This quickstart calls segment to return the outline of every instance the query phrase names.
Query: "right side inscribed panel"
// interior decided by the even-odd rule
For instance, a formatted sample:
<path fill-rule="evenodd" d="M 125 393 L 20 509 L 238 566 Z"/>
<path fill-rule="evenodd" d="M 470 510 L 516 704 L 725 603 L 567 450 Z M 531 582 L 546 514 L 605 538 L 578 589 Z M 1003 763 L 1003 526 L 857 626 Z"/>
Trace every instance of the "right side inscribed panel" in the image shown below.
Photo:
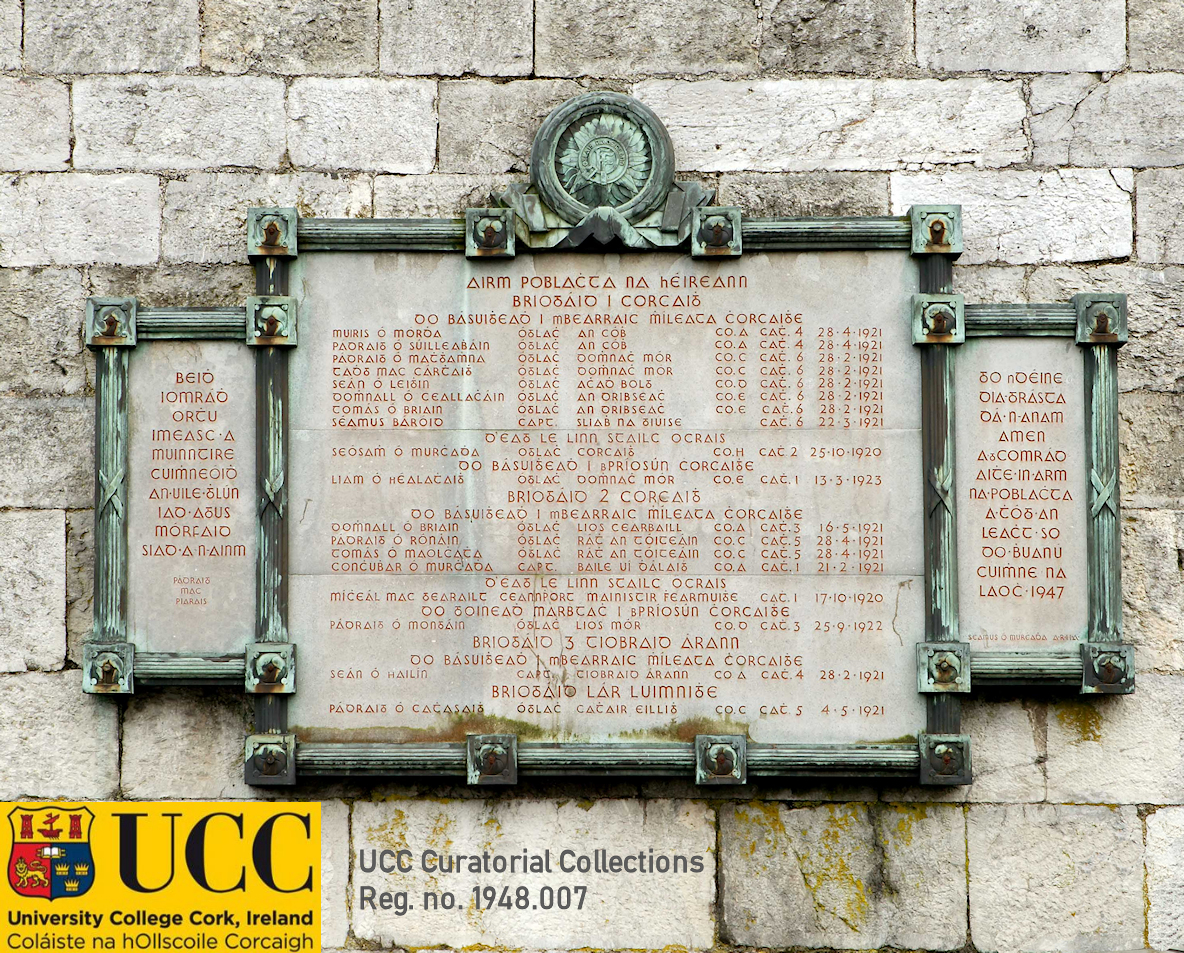
<path fill-rule="evenodd" d="M 1085 457 L 1084 369 L 1079 347 L 1071 340 L 1026 337 L 975 339 L 958 347 L 956 359 L 956 464 L 960 621 L 962 637 L 979 649 L 1046 649 L 1085 638 L 1087 623 L 1087 475 Z"/>

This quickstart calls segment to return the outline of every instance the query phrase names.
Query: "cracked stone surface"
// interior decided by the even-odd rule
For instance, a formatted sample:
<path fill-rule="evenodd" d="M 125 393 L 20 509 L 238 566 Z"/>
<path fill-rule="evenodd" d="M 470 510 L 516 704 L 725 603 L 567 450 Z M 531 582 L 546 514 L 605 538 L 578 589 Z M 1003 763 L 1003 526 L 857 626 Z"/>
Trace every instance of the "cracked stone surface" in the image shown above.
<path fill-rule="evenodd" d="M 21 59 L 22 7 L 21 0 L 0 0 L 0 70 L 19 70 Z"/>
<path fill-rule="evenodd" d="M 1172 73 L 1121 73 L 1104 82 L 1085 74 L 1038 76 L 1031 82 L 1031 133 L 1035 145 L 1033 159 L 1037 165 L 1111 166 L 1134 167 L 1169 166 L 1179 164 L 1184 146 L 1184 75 Z"/>
<path fill-rule="evenodd" d="M 842 804 L 797 808 L 782 804 L 753 802 L 727 805 L 721 812 L 721 868 L 725 887 L 720 938 L 742 946 L 871 949 L 888 946 L 910 949 L 951 949 L 963 944 L 966 935 L 965 824 L 960 805 L 862 805 Z"/>
<path fill-rule="evenodd" d="M 893 793 L 893 799 L 914 802 L 1034 802 L 1045 800 L 1046 781 L 1042 765 L 1047 752 L 1046 707 L 1040 703 L 1016 700 L 980 699 L 964 698 L 962 729 L 972 739 L 973 781 L 971 785 L 948 788 L 919 786 L 910 786 Z"/>
<path fill-rule="evenodd" d="M 991 262 L 1034 263 L 1044 261 L 1086 261 L 1126 257 L 1131 254 L 1133 238 L 1131 215 L 1133 176 L 1130 170 L 1061 170 L 1047 172 L 1007 171 L 923 173 L 894 173 L 891 177 L 893 214 L 905 214 L 912 204 L 962 204 L 965 251 L 961 260 L 969 264 Z"/>

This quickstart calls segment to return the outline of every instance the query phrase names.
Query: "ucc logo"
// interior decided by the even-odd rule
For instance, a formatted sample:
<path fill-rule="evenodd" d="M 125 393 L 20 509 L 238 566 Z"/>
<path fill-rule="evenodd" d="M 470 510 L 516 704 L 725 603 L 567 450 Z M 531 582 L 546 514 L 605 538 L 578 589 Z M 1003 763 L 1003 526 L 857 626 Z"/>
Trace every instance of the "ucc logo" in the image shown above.
<path fill-rule="evenodd" d="M 113 811 L 110 818 L 117 824 L 118 876 L 125 887 L 140 894 L 158 893 L 171 885 L 178 876 L 178 858 L 190 880 L 204 891 L 222 894 L 248 890 L 248 866 L 263 886 L 278 893 L 290 894 L 313 890 L 314 876 L 312 865 L 295 872 L 285 863 L 282 883 L 277 876 L 275 857 L 276 841 L 282 841 L 289 855 L 292 840 L 311 841 L 313 829 L 310 815 L 287 811 L 275 813 L 262 819 L 225 811 L 210 812 L 195 819 L 171 811 L 152 816 L 146 813 Z M 157 872 L 154 879 L 141 874 L 142 851 L 159 852 L 167 834 L 168 874 L 160 874 L 158 861 L 150 865 Z"/>
<path fill-rule="evenodd" d="M 216 805 L 185 803 L 156 805 L 113 803 L 70 806 L 54 804 L 15 805 L 8 814 L 12 845 L 7 866 L 9 887 L 21 897 L 51 900 L 84 896 L 96 883 L 95 853 L 102 859 L 102 886 L 144 895 L 198 890 L 215 894 L 267 892 L 290 895 L 315 891 L 314 865 L 319 858 L 319 822 L 312 804 L 307 811 L 278 810 L 272 805 L 217 805 L 230 810 L 209 810 Z"/>
<path fill-rule="evenodd" d="M 95 815 L 84 806 L 65 807 L 55 805 L 17 806 L 8 814 L 12 837 L 12 846 L 7 867 L 9 884 L 16 893 L 23 897 L 53 899 L 81 896 L 93 885 L 95 873 L 90 844 L 90 830 Z"/>

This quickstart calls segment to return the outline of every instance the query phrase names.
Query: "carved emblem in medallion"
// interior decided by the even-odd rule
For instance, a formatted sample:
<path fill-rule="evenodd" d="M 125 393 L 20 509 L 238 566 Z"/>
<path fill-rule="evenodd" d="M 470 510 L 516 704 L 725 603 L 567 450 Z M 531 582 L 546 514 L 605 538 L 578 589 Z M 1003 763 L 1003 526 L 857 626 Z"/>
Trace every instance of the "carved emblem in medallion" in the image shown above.
<path fill-rule="evenodd" d="M 572 197 L 583 204 L 593 207 L 608 205 L 615 207 L 625 204 L 640 192 L 649 178 L 652 163 L 648 141 L 638 125 L 625 117 L 606 113 L 592 117 L 569 128 L 560 138 L 557 150 L 556 171 L 563 186 Z"/>
<path fill-rule="evenodd" d="M 629 222 L 637 222 L 662 206 L 673 184 L 673 151 L 667 131 L 652 111 L 634 99 L 617 93 L 597 92 L 577 96 L 554 109 L 541 126 L 532 150 L 531 175 L 539 194 L 552 210 L 572 225 L 581 221 L 596 208 L 611 207 Z"/>

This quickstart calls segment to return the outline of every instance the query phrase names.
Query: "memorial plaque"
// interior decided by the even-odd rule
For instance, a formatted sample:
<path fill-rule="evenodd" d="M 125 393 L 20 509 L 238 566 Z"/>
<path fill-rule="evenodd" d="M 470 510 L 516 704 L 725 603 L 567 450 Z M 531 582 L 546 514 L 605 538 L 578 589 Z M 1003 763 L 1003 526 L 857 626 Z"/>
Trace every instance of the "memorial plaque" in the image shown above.
<path fill-rule="evenodd" d="M 905 216 L 749 219 L 703 183 L 675 179 L 673 145 L 658 116 L 627 95 L 588 91 L 555 108 L 534 137 L 529 181 L 501 189 L 459 219 L 302 219 L 295 207 L 250 208 L 245 236 L 257 290 L 240 308 L 143 308 L 135 298 L 90 298 L 84 333 L 96 356 L 95 628 L 83 648 L 83 691 L 127 696 L 140 684 L 228 685 L 255 696 L 254 732 L 244 739 L 244 778 L 249 785 L 295 785 L 300 777 L 424 775 L 511 786 L 522 776 L 676 776 L 704 785 L 746 784 L 750 776 L 894 778 L 945 786 L 971 783 L 973 758 L 958 699 L 984 686 L 1072 686 L 1085 695 L 1134 691 L 1134 653 L 1122 640 L 1116 353 L 1128 337 L 1125 295 L 1089 292 L 1066 303 L 973 305 L 954 291 L 953 263 L 963 249 L 960 207 L 917 204 Z"/>
<path fill-rule="evenodd" d="M 255 399 L 253 355 L 240 343 L 215 341 L 162 341 L 138 348 L 131 356 L 129 370 L 128 637 L 139 649 L 158 652 L 187 650 L 210 653 L 240 651 L 253 635 L 256 543 L 255 516 Z"/>
<path fill-rule="evenodd" d="M 897 253 L 749 254 L 738 261 L 702 263 L 678 254 L 550 254 L 488 264 L 445 254 L 347 254 L 301 259 L 295 272 L 302 336 L 291 365 L 291 634 L 301 651 L 301 682 L 290 716 L 301 739 L 374 741 L 453 738 L 500 723 L 529 737 L 596 740 L 682 737 L 708 728 L 748 734 L 755 741 L 887 739 L 914 732 L 924 717 L 920 697 L 911 691 L 923 607 L 919 353 L 911 343 L 910 297 L 918 282 L 915 262 Z"/>
<path fill-rule="evenodd" d="M 977 648 L 1044 649 L 1086 638 L 1088 601 L 1086 536 L 1088 515 L 1084 370 L 1081 349 L 1071 340 L 1044 338 L 990 338 L 970 341 L 959 348 L 956 369 L 956 435 L 959 508 L 960 620 L 963 637 Z"/>

